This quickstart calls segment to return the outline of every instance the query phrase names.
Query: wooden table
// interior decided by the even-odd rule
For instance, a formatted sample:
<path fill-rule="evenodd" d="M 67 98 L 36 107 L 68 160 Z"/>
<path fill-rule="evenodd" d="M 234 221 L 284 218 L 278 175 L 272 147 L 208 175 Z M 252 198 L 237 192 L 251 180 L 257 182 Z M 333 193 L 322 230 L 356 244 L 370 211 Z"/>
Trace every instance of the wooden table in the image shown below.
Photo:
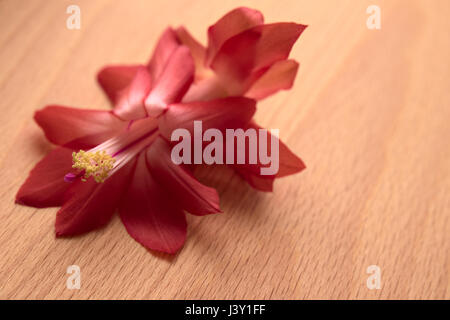
<path fill-rule="evenodd" d="M 450 4 L 449 0 L 417 1 L 340 0 L 328 1 L 245 1 L 245 5 L 260 9 L 268 22 L 295 21 L 310 25 L 295 46 L 291 56 L 302 63 L 293 90 L 278 94 L 261 102 L 256 116 L 259 123 L 270 128 L 279 128 L 281 137 L 307 164 L 308 169 L 300 174 L 277 180 L 274 193 L 267 194 L 254 191 L 226 167 L 199 172 L 200 178 L 219 190 L 224 213 L 201 218 L 189 216 L 188 239 L 183 250 L 175 257 L 151 254 L 129 237 L 117 216 L 105 229 L 72 239 L 54 239 L 55 208 L 39 210 L 14 204 L 15 193 L 35 163 L 51 148 L 32 119 L 33 111 L 51 103 L 90 108 L 108 108 L 108 102 L 96 83 L 95 76 L 98 69 L 107 63 L 146 62 L 159 35 L 167 25 L 186 25 L 201 41 L 206 41 L 206 28 L 230 9 L 238 6 L 238 1 L 102 1 L 30 1 L 2 0 L 0 4 L 0 101 L 1 111 L 0 196 L 1 200 L 0 261 L 0 298 L 52 299 L 109 298 L 263 298 L 267 299 L 354 298 L 450 298 L 450 40 Z M 81 9 L 81 30 L 66 29 L 66 7 L 77 3 Z M 376 3 L 381 9 L 381 30 L 371 30 L 366 27 L 367 7 Z M 66 289 L 68 265 L 78 265 L 81 269 L 81 290 Z M 370 265 L 378 266 L 381 273 L 381 288 L 369 290 L 366 284 Z"/>

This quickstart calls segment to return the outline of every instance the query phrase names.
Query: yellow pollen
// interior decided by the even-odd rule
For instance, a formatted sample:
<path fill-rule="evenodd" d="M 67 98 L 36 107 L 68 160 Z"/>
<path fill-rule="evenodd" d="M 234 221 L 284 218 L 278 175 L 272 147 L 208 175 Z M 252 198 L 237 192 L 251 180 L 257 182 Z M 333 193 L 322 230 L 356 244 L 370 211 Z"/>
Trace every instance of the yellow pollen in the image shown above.
<path fill-rule="evenodd" d="M 113 169 L 114 165 L 115 159 L 108 154 L 103 150 L 93 152 L 81 150 L 78 153 L 74 152 L 72 153 L 73 163 L 72 167 L 80 170 L 84 170 L 84 175 L 81 181 L 86 181 L 86 179 L 92 176 L 96 182 L 101 183 L 105 181 L 108 176 L 109 172 Z"/>

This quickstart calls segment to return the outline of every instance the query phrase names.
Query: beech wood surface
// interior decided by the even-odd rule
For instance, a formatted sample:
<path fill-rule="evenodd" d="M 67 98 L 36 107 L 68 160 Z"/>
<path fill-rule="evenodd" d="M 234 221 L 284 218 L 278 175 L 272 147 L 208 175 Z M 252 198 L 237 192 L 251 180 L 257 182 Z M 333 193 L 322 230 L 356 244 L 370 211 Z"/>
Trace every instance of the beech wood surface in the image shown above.
<path fill-rule="evenodd" d="M 450 18 L 450 1 L 307 0 L 203 1 L 149 1 L 126 0 L 114 1 L 0 0 L 0 201 L 0 299 L 92 299 L 96 298 L 205 299 L 307 299 L 450 298 Z M 104 64 L 146 62 L 161 32 L 168 26 L 184 25 L 205 44 L 207 27 L 231 9 L 242 5 L 262 10 L 267 22 L 293 21 L 309 25 L 290 55 L 302 64 L 292 90 L 279 93 L 259 103 L 256 121 L 267 128 L 280 128 L 280 138 L 306 162 L 307 169 L 300 174 L 276 180 L 274 193 L 261 193 L 253 190 L 229 169 L 220 167 L 200 170 L 197 174 L 202 181 L 217 188 L 220 194 L 223 213 L 204 217 L 188 216 L 188 239 L 182 251 L 174 257 L 150 253 L 130 237 L 117 216 L 104 229 L 74 238 L 54 239 L 54 221 L 57 208 L 37 209 L 14 204 L 15 194 L 30 170 L 52 147 L 32 119 L 35 110 L 53 103 L 86 108 L 107 109 L 110 105 L 96 82 L 96 73 Z M 381 7 L 381 30 L 368 30 L 366 8 L 373 3 Z M 72 3 L 81 7 L 81 30 L 68 30 L 66 9 Z M 81 267 L 81 290 L 66 289 L 67 268 L 70 264 Z M 369 290 L 366 284 L 370 264 L 381 268 L 381 290 Z"/>

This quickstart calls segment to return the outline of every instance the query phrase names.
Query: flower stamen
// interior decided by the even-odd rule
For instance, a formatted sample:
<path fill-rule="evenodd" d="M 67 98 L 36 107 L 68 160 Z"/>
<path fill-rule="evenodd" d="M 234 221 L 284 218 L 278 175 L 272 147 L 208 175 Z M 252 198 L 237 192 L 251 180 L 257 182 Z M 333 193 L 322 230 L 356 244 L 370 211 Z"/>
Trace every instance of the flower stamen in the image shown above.
<path fill-rule="evenodd" d="M 93 151 L 87 151 L 81 150 L 78 152 L 72 152 L 73 163 L 72 167 L 79 170 L 85 172 L 81 180 L 84 181 L 92 176 L 97 183 L 103 183 L 108 176 L 110 172 L 114 167 L 115 159 L 103 150 Z"/>

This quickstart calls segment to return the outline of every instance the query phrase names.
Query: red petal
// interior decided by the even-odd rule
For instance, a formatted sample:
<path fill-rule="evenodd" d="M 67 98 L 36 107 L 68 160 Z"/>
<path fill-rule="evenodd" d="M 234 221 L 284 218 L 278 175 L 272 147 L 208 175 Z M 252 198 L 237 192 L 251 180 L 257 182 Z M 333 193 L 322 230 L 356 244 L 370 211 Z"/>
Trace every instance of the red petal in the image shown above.
<path fill-rule="evenodd" d="M 257 80 L 253 84 L 249 90 L 245 94 L 245 96 L 258 100 L 262 99 L 280 90 L 286 89 L 290 89 L 292 86 L 297 73 L 298 67 L 299 66 L 297 62 L 293 60 L 282 60 L 275 63 Z"/>
<path fill-rule="evenodd" d="M 280 140 L 279 145 L 280 167 L 278 172 L 275 177 L 282 177 L 294 174 L 299 172 L 305 169 L 306 167 L 303 161 L 297 156 Z"/>
<path fill-rule="evenodd" d="M 119 117 L 125 120 L 134 120 L 146 117 L 147 116 L 144 105 L 144 101 L 151 89 L 151 78 L 150 74 L 145 66 L 139 66 L 133 78 L 127 87 L 118 92 L 116 104 L 114 111 Z"/>
<path fill-rule="evenodd" d="M 73 140 L 77 139 L 77 145 L 73 145 L 74 149 L 79 146 L 84 148 L 87 145 L 94 145 L 102 142 L 116 133 L 124 127 L 126 123 L 122 121 L 115 115 L 108 111 L 80 109 L 59 106 L 48 106 L 43 109 L 36 112 L 34 117 L 39 126 L 43 129 L 46 136 L 49 141 L 55 144 L 61 145 L 65 145 Z"/>
<path fill-rule="evenodd" d="M 230 94 L 241 94 L 247 90 L 251 84 L 255 81 L 263 74 L 261 70 L 268 67 L 275 62 L 286 59 L 294 43 L 306 27 L 305 25 L 290 23 L 278 23 L 257 26 L 247 30 L 231 38 L 225 42 L 212 63 L 211 66 L 222 79 L 226 83 L 234 86 L 229 89 Z"/>
<path fill-rule="evenodd" d="M 174 164 L 171 158 L 171 149 L 167 142 L 160 137 L 148 148 L 147 155 L 148 165 L 151 171 L 152 176 L 167 189 L 174 199 L 179 202 L 183 209 L 193 214 L 200 215 L 221 212 L 219 205 L 219 197 L 216 190 L 200 183 L 192 174 L 186 166 Z"/>
<path fill-rule="evenodd" d="M 63 199 L 63 195 L 71 184 L 64 181 L 64 176 L 72 170 L 72 150 L 60 146 L 53 150 L 40 161 L 36 165 L 31 171 L 27 179 L 21 187 L 16 196 L 16 203 L 40 208 L 42 207 L 61 206 Z"/>
<path fill-rule="evenodd" d="M 98 183 L 91 178 L 84 182 L 79 179 L 72 183 L 64 196 L 65 200 L 63 205 L 57 214 L 55 224 L 56 236 L 71 236 L 81 234 L 101 227 L 107 224 L 110 220 L 118 205 L 122 195 L 128 183 L 133 163 L 129 163 L 110 177 L 103 183 Z"/>
<path fill-rule="evenodd" d="M 232 10 L 220 19 L 213 25 L 209 27 L 208 32 L 207 64 L 210 64 L 221 47 L 228 39 L 250 28 L 264 23 L 264 18 L 260 11 L 242 7 Z"/>
<path fill-rule="evenodd" d="M 120 206 L 120 217 L 128 232 L 133 238 L 144 246 L 149 249 L 165 252 L 173 254 L 181 248 L 185 241 L 187 225 L 183 211 L 177 205 L 177 200 L 167 194 L 163 188 L 161 188 L 151 175 L 146 164 L 145 154 L 141 154 L 138 158 L 133 178 Z"/>
<path fill-rule="evenodd" d="M 177 38 L 176 34 L 172 28 L 167 28 L 162 35 L 159 40 L 156 46 L 153 54 L 151 59 L 148 64 L 148 66 L 153 82 L 155 82 L 161 75 L 169 59 L 178 47 L 179 47 L 180 43 Z"/>
<path fill-rule="evenodd" d="M 210 128 L 215 128 L 221 130 L 228 128 L 239 128 L 245 126 L 250 121 L 256 110 L 256 101 L 254 100 L 242 97 L 230 97 L 226 98 L 208 101 L 200 101 L 170 105 L 167 111 L 160 117 L 159 127 L 163 136 L 170 140 L 171 135 L 174 130 L 180 128 L 184 128 L 190 131 L 192 136 L 194 131 L 194 121 L 198 120 L 202 120 L 202 127 L 204 131 Z"/>
<path fill-rule="evenodd" d="M 267 139 L 267 146 L 268 154 L 271 154 L 271 139 L 278 139 L 279 147 L 279 171 L 274 175 L 261 175 L 261 168 L 270 166 L 268 165 L 264 165 L 260 163 L 252 164 L 236 164 L 236 160 L 233 166 L 237 171 L 247 182 L 258 190 L 267 191 L 271 191 L 272 187 L 273 179 L 297 173 L 306 168 L 306 167 L 302 160 L 298 157 L 279 139 L 268 132 Z M 251 122 L 244 130 L 251 128 L 258 130 L 262 128 Z M 246 155 L 245 159 L 248 159 L 248 154 L 249 150 L 247 142 L 246 145 Z M 257 135 L 258 139 L 258 146 L 259 144 L 259 135 Z"/>
<path fill-rule="evenodd" d="M 184 27 L 180 27 L 176 30 L 177 38 L 180 40 L 182 44 L 187 46 L 190 50 L 190 51 L 195 63 L 195 70 L 196 74 L 201 74 L 205 67 L 206 48 L 202 45 L 194 38 L 192 36 Z"/>
<path fill-rule="evenodd" d="M 179 102 L 188 89 L 192 82 L 194 77 L 195 68 L 193 60 L 188 47 L 184 46 L 179 46 L 170 58 L 160 77 L 159 77 L 147 98 L 145 104 L 149 115 L 153 116 L 157 116 L 166 108 L 168 104 Z"/>
<path fill-rule="evenodd" d="M 263 176 L 251 173 L 244 168 L 239 165 L 233 167 L 238 174 L 252 187 L 257 190 L 265 192 L 271 192 L 273 191 L 273 187 L 274 179 L 276 178 L 271 177 Z"/>
<path fill-rule="evenodd" d="M 113 105 L 115 105 L 118 98 L 117 94 L 122 90 L 129 85 L 139 67 L 138 65 L 120 65 L 116 66 L 107 66 L 102 69 L 97 75 L 97 79 L 100 85 L 103 89 L 107 95 Z"/>

